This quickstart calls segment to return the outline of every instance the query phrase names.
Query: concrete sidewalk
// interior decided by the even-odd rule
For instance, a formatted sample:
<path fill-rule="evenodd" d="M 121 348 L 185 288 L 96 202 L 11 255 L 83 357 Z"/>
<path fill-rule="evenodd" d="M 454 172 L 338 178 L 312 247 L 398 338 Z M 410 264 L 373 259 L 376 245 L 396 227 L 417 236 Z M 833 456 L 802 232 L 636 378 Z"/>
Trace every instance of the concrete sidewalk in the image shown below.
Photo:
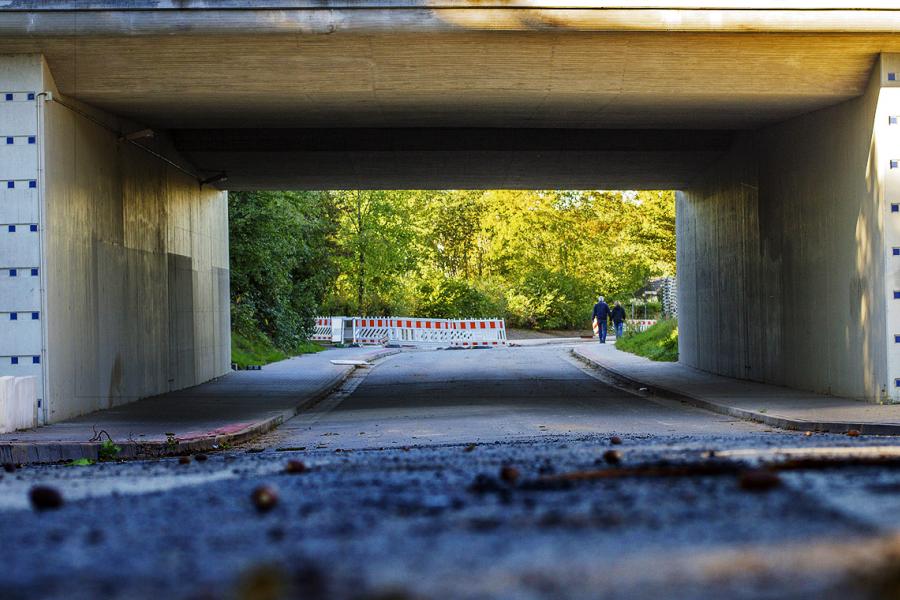
<path fill-rule="evenodd" d="M 202 385 L 138 401 L 36 429 L 0 435 L 0 463 L 19 463 L 53 462 L 82 458 L 97 459 L 101 441 L 96 440 L 97 433 L 104 430 L 122 450 L 118 456 L 124 458 L 138 458 L 199 452 L 245 441 L 272 429 L 339 387 L 354 369 L 353 365 L 334 365 L 329 361 L 342 359 L 373 360 L 399 352 L 385 349 L 348 348 L 327 350 L 319 353 L 300 356 L 265 366 L 259 371 L 236 371 Z"/>
<path fill-rule="evenodd" d="M 572 351 L 576 357 L 598 368 L 625 386 L 662 396 L 685 401 L 697 407 L 736 417 L 755 421 L 776 427 L 793 430 L 844 433 L 850 430 L 856 430 L 863 434 L 888 435 L 900 435 L 900 405 L 878 405 L 857 400 L 823 395 L 776 386 L 723 377 L 704 372 L 676 363 L 657 362 L 617 350 L 613 345 L 593 343 L 576 346 Z"/>

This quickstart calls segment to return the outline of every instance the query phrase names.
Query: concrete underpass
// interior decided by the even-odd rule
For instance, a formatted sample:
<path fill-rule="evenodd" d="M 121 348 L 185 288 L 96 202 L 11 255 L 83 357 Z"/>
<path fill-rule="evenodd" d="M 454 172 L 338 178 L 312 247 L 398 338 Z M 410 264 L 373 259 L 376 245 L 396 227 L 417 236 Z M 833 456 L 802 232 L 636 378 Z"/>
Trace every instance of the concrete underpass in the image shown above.
<path fill-rule="evenodd" d="M 371 2 L 353 7 L 339 2 L 208 3 L 12 1 L 0 9 L 0 223 L 0 373 L 39 377 L 42 419 L 51 422 L 207 381 L 230 369 L 226 190 L 354 188 L 531 188 L 678 189 L 678 285 L 682 362 L 709 372 L 875 402 L 900 399 L 899 317 L 896 313 L 898 224 L 898 85 L 900 13 L 890 8 L 817 12 L 815 3 L 732 11 L 712 2 L 691 10 L 668 6 L 637 8 L 626 2 L 597 9 L 536 2 L 523 9 L 489 3 Z"/>

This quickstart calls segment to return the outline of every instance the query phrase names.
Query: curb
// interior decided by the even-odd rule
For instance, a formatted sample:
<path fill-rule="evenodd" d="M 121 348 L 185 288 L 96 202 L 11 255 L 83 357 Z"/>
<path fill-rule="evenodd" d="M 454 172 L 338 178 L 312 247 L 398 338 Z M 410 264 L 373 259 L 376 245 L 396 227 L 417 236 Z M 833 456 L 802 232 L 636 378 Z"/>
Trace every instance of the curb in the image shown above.
<path fill-rule="evenodd" d="M 233 445 L 248 441 L 272 430 L 310 406 L 322 400 L 342 385 L 357 367 L 348 366 L 322 385 L 318 390 L 295 406 L 269 418 L 252 423 L 236 431 L 194 439 L 179 440 L 176 436 L 174 444 L 164 441 L 138 442 L 115 442 L 121 449 L 116 459 L 143 459 L 182 455 L 216 450 L 225 444 Z M 28 464 L 53 463 L 87 458 L 95 461 L 99 459 L 100 442 L 53 441 L 49 442 L 0 442 L 0 463 Z M 400 350 L 382 350 L 365 355 L 363 359 L 374 361 L 398 353 Z"/>
<path fill-rule="evenodd" d="M 861 434 L 899 436 L 900 432 L 900 424 L 836 422 L 824 421 L 810 421 L 766 414 L 719 403 L 668 388 L 642 382 L 626 375 L 593 358 L 587 356 L 574 348 L 570 351 L 575 358 L 600 371 L 617 383 L 625 387 L 634 387 L 636 392 L 641 388 L 654 395 L 665 398 L 684 402 L 697 408 L 790 431 L 805 431 L 825 433 L 846 433 L 851 430 L 856 430 Z"/>
<path fill-rule="evenodd" d="M 586 339 L 578 337 L 580 338 L 552 338 L 544 339 L 538 338 L 528 339 L 508 340 L 508 346 L 513 347 L 535 347 L 551 345 L 562 345 L 586 343 L 592 341 L 591 339 Z"/>

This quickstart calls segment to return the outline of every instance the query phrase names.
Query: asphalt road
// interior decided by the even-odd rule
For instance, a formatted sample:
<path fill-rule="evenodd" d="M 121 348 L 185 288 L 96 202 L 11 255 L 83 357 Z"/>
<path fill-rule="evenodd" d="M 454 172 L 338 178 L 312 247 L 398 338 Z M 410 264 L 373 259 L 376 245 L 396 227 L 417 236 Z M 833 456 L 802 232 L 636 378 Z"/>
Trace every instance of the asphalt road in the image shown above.
<path fill-rule="evenodd" d="M 894 439 L 780 432 L 673 403 L 635 396 L 607 385 L 559 346 L 497 350 L 412 352 L 394 356 L 352 378 L 339 393 L 253 444 L 182 464 L 176 459 L 93 465 L 22 467 L 0 479 L 0 536 L 5 550 L 0 578 L 1 598 L 457 598 L 893 598 L 900 594 L 900 468 L 893 463 L 874 466 L 847 465 L 847 456 L 882 456 L 898 449 Z M 844 464 L 815 461 L 793 468 L 782 462 L 775 478 L 749 479 L 745 474 L 782 449 L 842 451 Z M 61 509 L 39 511 L 29 507 L 28 492 L 36 485 L 48 485 L 65 497 Z M 250 494 L 265 485 L 279 496 L 274 508 L 262 513 Z M 288 460 L 303 461 L 306 472 L 284 473 Z"/>

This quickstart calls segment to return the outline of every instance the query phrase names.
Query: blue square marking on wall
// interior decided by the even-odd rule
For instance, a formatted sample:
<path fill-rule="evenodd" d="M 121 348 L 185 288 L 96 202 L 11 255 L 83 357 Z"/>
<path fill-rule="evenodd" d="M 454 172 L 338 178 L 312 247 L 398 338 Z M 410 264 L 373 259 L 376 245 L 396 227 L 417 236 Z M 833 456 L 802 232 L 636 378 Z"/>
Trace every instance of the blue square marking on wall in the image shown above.
<path fill-rule="evenodd" d="M 894 247 L 892 250 L 892 254 L 895 256 L 900 256 L 900 247 Z"/>
<path fill-rule="evenodd" d="M 895 333 L 894 338 L 895 343 L 900 343 L 900 335 L 896 334 Z"/>
<path fill-rule="evenodd" d="M 28 184 L 28 187 L 32 189 L 35 189 L 36 187 L 36 180 L 30 180 Z"/>
<path fill-rule="evenodd" d="M 11 145 L 14 144 L 14 137 L 8 136 L 6 138 L 6 143 L 7 145 Z"/>
<path fill-rule="evenodd" d="M 18 357 L 11 357 L 11 363 L 12 365 L 16 365 L 20 362 L 19 361 Z"/>
<path fill-rule="evenodd" d="M 30 100 L 34 100 L 35 98 L 35 93 L 33 92 L 31 92 L 27 94 L 27 99 Z"/>
<path fill-rule="evenodd" d="M 10 189 L 14 189 L 15 187 L 15 182 L 10 180 L 11 181 L 7 181 L 7 188 Z"/>
<path fill-rule="evenodd" d="M 896 160 L 890 160 L 890 168 L 893 169 L 900 167 L 900 161 Z"/>
<path fill-rule="evenodd" d="M 892 72 L 888 72 L 887 77 L 888 81 L 896 81 L 896 73 Z"/>
<path fill-rule="evenodd" d="M 893 293 L 893 298 L 896 299 L 900 299 L 900 291 L 896 290 Z"/>
<path fill-rule="evenodd" d="M 18 316 L 17 313 L 13 312 L 11 313 L 10 314 L 10 320 L 13 321 L 14 321 L 18 320 Z"/>
<path fill-rule="evenodd" d="M 36 137 L 34 136 L 28 136 L 28 144 L 35 144 L 36 142 Z"/>
<path fill-rule="evenodd" d="M 896 116 L 889 116 L 889 125 L 896 125 L 898 122 L 898 117 Z"/>
<path fill-rule="evenodd" d="M 10 277 L 16 277 L 17 275 L 17 269 L 10 269 L 9 274 Z"/>
<path fill-rule="evenodd" d="M 14 225 L 8 225 L 8 231 L 9 233 L 13 233 L 16 232 L 16 226 Z"/>
<path fill-rule="evenodd" d="M 32 359 L 32 363 L 35 364 L 40 364 L 40 356 L 33 356 Z"/>
<path fill-rule="evenodd" d="M 30 231 L 33 232 L 37 232 L 38 230 L 38 226 L 35 224 L 31 224 L 29 227 Z"/>
<path fill-rule="evenodd" d="M 32 268 L 30 271 L 31 276 L 33 277 L 37 277 L 40 271 L 36 268 Z M 897 250 L 898 255 L 900 255 L 900 248 L 899 248 L 895 250 Z"/>
<path fill-rule="evenodd" d="M 31 319 L 34 320 L 39 320 L 39 312 L 32 312 L 31 315 Z"/>
<path fill-rule="evenodd" d="M 14 97 L 12 93 L 6 93 L 5 96 L 5 100 L 7 101 L 11 101 L 15 98 Z"/>
<path fill-rule="evenodd" d="M 900 378 L 896 378 L 898 379 L 895 379 L 895 387 L 896 387 L 900 388 Z"/>

